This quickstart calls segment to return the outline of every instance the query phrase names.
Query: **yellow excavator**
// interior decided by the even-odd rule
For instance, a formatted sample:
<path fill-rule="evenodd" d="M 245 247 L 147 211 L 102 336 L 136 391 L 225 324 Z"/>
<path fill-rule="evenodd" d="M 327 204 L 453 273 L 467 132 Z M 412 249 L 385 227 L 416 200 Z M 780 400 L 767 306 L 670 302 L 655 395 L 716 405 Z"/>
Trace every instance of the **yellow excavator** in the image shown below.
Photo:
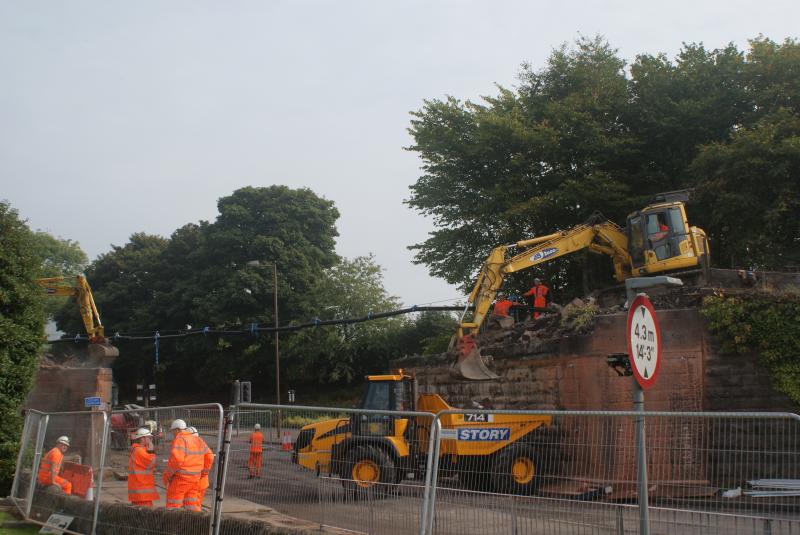
<path fill-rule="evenodd" d="M 88 355 L 90 359 L 106 365 L 120 354 L 118 349 L 110 344 L 104 334 L 104 328 L 89 285 L 85 277 L 81 275 L 73 277 L 55 277 L 38 279 L 37 283 L 45 289 L 48 296 L 74 297 L 79 305 L 80 312 L 89 341 L 88 350 Z"/>
<path fill-rule="evenodd" d="M 585 223 L 564 231 L 520 241 L 510 245 L 502 245 L 492 250 L 481 269 L 460 320 L 455 338 L 455 345 L 458 355 L 454 371 L 465 379 L 484 380 L 498 378 L 484 365 L 473 337 L 484 321 L 494 299 L 508 274 L 534 267 L 557 258 L 586 249 L 593 252 L 609 256 L 613 263 L 615 280 L 622 282 L 631 277 L 638 277 L 688 269 L 708 265 L 709 251 L 705 232 L 697 227 L 689 226 L 684 204 L 689 200 L 689 191 L 683 190 L 658 194 L 651 205 L 627 215 L 627 227 L 623 228 L 597 214 Z M 471 304 L 474 309 L 471 318 L 466 319 L 466 313 Z M 521 251 L 509 257 L 508 253 L 511 248 Z"/>

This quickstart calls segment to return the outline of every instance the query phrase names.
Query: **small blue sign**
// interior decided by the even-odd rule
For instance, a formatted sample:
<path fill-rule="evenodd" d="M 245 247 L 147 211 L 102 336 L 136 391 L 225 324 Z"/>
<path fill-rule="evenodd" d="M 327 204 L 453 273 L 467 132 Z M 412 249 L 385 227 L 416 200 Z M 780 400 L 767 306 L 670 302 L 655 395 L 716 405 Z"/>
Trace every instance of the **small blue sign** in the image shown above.
<path fill-rule="evenodd" d="M 99 397 L 86 397 L 85 399 L 84 397 L 85 407 L 101 407 L 101 398 Z"/>

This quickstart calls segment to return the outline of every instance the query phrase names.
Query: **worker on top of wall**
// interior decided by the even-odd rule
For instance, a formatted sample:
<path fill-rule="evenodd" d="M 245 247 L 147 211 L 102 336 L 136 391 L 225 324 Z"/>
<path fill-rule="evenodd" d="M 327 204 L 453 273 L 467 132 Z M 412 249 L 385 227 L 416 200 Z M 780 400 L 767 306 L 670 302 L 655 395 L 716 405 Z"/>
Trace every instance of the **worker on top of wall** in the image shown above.
<path fill-rule="evenodd" d="M 501 328 L 505 328 L 513 326 L 514 322 L 514 318 L 510 316 L 510 311 L 511 307 L 518 304 L 514 301 L 510 299 L 502 292 L 497 292 L 496 298 L 489 321 L 490 325 L 495 323 L 499 324 Z"/>
<path fill-rule="evenodd" d="M 535 278 L 533 287 L 530 290 L 523 294 L 526 297 L 533 297 L 533 306 L 537 308 L 546 308 L 548 304 L 552 302 L 552 296 L 550 290 L 546 285 L 542 284 L 540 278 Z M 540 316 L 540 311 L 533 311 L 533 318 L 536 319 Z"/>
<path fill-rule="evenodd" d="M 204 468 L 205 458 L 208 448 L 200 438 L 193 435 L 187 428 L 186 422 L 181 419 L 177 419 L 172 422 L 170 428 L 174 435 L 167 467 L 163 475 L 164 484 L 167 488 L 167 508 L 177 508 L 184 507 L 196 511 L 201 509 L 194 492 L 199 483 Z"/>
<path fill-rule="evenodd" d="M 263 449 L 263 435 L 260 431 L 261 427 L 259 423 L 254 424 L 254 430 L 251 434 L 249 440 L 250 447 L 249 452 L 248 466 L 249 472 L 249 478 L 260 477 L 261 473 L 261 469 Z"/>
<path fill-rule="evenodd" d="M 153 507 L 153 501 L 160 499 L 155 484 L 155 476 L 156 456 L 154 450 L 151 431 L 143 427 L 135 432 L 129 458 L 128 473 L 128 499 L 134 505 L 146 507 Z"/>
<path fill-rule="evenodd" d="M 197 485 L 192 493 L 192 504 L 196 506 L 196 511 L 201 509 L 206 491 L 209 487 L 209 474 L 213 465 L 214 455 L 213 453 L 199 434 L 195 427 L 189 426 L 188 430 L 192 435 L 196 437 L 205 448 L 205 452 L 203 457 L 204 463 L 200 478 Z"/>
<path fill-rule="evenodd" d="M 62 466 L 64 453 L 68 450 L 70 443 L 68 436 L 60 436 L 56 441 L 55 446 L 41 459 L 37 479 L 39 483 L 46 486 L 53 485 L 60 487 L 63 492 L 69 496 L 72 492 L 72 483 L 69 481 L 59 476 Z"/>

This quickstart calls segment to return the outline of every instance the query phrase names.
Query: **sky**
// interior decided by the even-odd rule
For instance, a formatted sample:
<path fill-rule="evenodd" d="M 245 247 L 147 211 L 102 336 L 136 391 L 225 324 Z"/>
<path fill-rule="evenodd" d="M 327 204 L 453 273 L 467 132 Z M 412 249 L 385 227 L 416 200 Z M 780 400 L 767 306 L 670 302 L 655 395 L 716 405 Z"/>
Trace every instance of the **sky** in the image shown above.
<path fill-rule="evenodd" d="M 383 0 L 379 1 L 228 0 L 224 1 L 0 0 L 0 199 L 10 202 L 33 228 L 78 241 L 91 258 L 124 244 L 134 231 L 168 236 L 183 224 L 216 218 L 216 201 L 241 187 L 284 184 L 294 188 L 307 187 L 335 203 L 339 210 L 337 253 L 348 258 L 372 253 L 384 270 L 385 288 L 408 305 L 464 299 L 456 288 L 428 275 L 426 267 L 414 265 L 408 246 L 425 240 L 434 223 L 403 204 L 421 173 L 419 156 L 409 150 L 409 112 L 420 109 L 424 100 L 451 95 L 466 101 L 497 93 L 495 84 L 513 88 L 522 62 L 541 69 L 553 49 L 580 36 L 604 35 L 628 62 L 641 53 L 664 53 L 673 58 L 684 42 L 703 42 L 707 48 L 720 48 L 731 42 L 745 49 L 748 40 L 761 34 L 778 41 L 799 35 L 800 1 L 685 1 L 657 2 L 623 1 L 592 2 Z"/>

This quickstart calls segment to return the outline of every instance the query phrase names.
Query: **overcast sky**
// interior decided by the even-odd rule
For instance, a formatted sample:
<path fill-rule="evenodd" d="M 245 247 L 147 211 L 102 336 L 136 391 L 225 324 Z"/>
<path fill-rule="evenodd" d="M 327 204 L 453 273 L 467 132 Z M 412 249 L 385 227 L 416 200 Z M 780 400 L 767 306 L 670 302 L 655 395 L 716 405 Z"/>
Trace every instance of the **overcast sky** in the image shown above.
<path fill-rule="evenodd" d="M 419 109 L 424 99 L 450 95 L 470 100 L 495 92 L 494 83 L 513 87 L 522 61 L 541 67 L 553 48 L 580 35 L 603 34 L 629 62 L 640 52 L 676 54 L 683 42 L 701 42 L 711 49 L 733 42 L 743 49 L 748 39 L 763 34 L 775 40 L 797 36 L 800 2 L 688 1 L 652 2 L 356 1 L 68 1 L 0 0 L 0 199 L 8 200 L 34 228 L 79 241 L 91 258 L 125 242 L 137 230 L 167 236 L 185 223 L 216 218 L 216 200 L 244 185 L 306 187 L 335 202 L 341 213 L 337 251 L 348 258 L 373 253 L 385 270 L 385 287 L 409 305 L 459 298 L 459 292 L 412 263 L 407 246 L 425 239 L 433 224 L 402 204 L 420 173 L 417 154 L 407 152 L 409 111 Z"/>

